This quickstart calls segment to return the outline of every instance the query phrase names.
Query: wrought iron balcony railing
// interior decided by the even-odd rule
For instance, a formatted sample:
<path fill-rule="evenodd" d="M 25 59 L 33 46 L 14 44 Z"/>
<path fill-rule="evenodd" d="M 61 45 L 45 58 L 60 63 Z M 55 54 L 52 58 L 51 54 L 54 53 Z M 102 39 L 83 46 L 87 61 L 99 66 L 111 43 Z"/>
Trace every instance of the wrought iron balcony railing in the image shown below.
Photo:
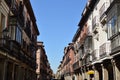
<path fill-rule="evenodd" d="M 0 32 L 0 45 L 1 49 L 8 50 L 10 50 L 10 42 L 9 38 L 7 34 L 7 31 L 2 31 L 4 32 Z"/>
<path fill-rule="evenodd" d="M 99 49 L 100 57 L 101 58 L 108 56 L 111 52 L 111 44 L 109 40 L 108 42 L 107 42 L 100 46 L 100 51 Z"/>
<path fill-rule="evenodd" d="M 92 56 L 89 54 L 87 54 L 86 59 L 86 64 L 90 64 L 92 61 Z"/>
<path fill-rule="evenodd" d="M 10 8 L 12 4 L 12 0 L 5 0 L 6 3 Z"/>
<path fill-rule="evenodd" d="M 31 29 L 30 21 L 27 21 L 26 24 L 25 32 L 30 39 L 31 39 L 31 31 L 30 27 Z"/>
<path fill-rule="evenodd" d="M 99 26 L 99 16 L 95 16 L 92 21 L 92 28 L 93 30 L 97 27 Z"/>
<path fill-rule="evenodd" d="M 16 17 L 18 13 L 18 5 L 16 1 L 10 0 L 5 0 L 5 1 L 9 8 Z"/>
<path fill-rule="evenodd" d="M 119 52 L 120 50 L 120 34 L 117 35 L 111 39 L 111 54 L 116 53 L 114 52 Z"/>
<path fill-rule="evenodd" d="M 34 45 L 35 48 L 37 44 L 37 38 L 32 34 L 31 40 L 33 45 Z"/>
<path fill-rule="evenodd" d="M 79 60 L 73 64 L 73 70 L 76 70 L 80 68 L 81 66 L 80 65 L 80 61 Z"/>
<path fill-rule="evenodd" d="M 100 20 L 102 20 L 102 19 L 105 15 L 105 11 L 106 11 L 109 5 L 108 1 L 107 3 L 106 1 L 102 6 L 99 11 L 100 16 Z"/>
<path fill-rule="evenodd" d="M 18 59 L 24 63 L 25 63 L 29 65 L 34 69 L 36 68 L 36 63 L 34 58 L 29 56 L 25 53 L 25 51 L 23 51 L 23 50 L 19 44 L 15 41 L 14 40 L 10 40 L 10 38 L 9 37 L 4 35 L 4 32 L 0 32 L 0 49 L 8 52 L 9 55 L 16 58 L 17 59 Z M 28 51 L 26 51 L 26 52 L 27 52 Z"/>
<path fill-rule="evenodd" d="M 92 62 L 98 59 L 99 57 L 99 49 L 95 49 L 95 51 L 94 49 L 91 55 L 92 55 Z"/>

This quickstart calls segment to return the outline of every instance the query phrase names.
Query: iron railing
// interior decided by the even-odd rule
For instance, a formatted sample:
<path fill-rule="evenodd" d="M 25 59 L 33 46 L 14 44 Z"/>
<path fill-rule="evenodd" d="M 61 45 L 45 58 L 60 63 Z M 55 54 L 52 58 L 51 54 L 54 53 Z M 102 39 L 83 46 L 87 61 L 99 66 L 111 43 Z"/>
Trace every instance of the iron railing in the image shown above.
<path fill-rule="evenodd" d="M 95 16 L 92 21 L 92 29 L 94 30 L 96 26 L 97 28 L 99 25 L 99 17 L 97 16 Z"/>
<path fill-rule="evenodd" d="M 94 61 L 98 59 L 99 57 L 99 49 L 95 49 L 95 51 L 94 49 L 91 55 L 92 55 L 92 61 Z"/>
<path fill-rule="evenodd" d="M 80 65 L 80 61 L 79 60 L 77 61 L 73 64 L 73 70 L 76 70 L 80 68 L 81 66 Z"/>
<path fill-rule="evenodd" d="M 111 53 L 111 47 L 110 42 L 107 42 L 102 45 L 101 44 L 99 52 L 100 54 L 100 58 L 101 58 L 105 57 Z"/>

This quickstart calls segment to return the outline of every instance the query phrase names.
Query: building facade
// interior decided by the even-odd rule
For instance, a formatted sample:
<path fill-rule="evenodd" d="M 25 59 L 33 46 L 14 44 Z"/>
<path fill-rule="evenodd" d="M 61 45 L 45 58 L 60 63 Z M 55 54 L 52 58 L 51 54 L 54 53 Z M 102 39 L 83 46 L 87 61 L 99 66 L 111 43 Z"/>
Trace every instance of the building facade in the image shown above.
<path fill-rule="evenodd" d="M 74 61 L 72 66 L 73 66 L 74 73 L 73 74 L 74 79 L 72 80 L 119 80 L 120 78 L 120 64 L 119 60 L 120 56 L 120 37 L 119 39 L 120 33 L 120 22 L 119 24 L 120 18 L 120 0 L 88 0 L 82 14 L 82 17 L 78 25 L 79 27 L 74 36 L 72 42 L 74 46 Z M 61 73 L 65 72 L 62 67 L 64 60 L 63 60 L 61 65 L 60 65 L 58 69 L 58 72 L 61 76 Z"/>
<path fill-rule="evenodd" d="M 37 37 L 39 34 L 39 32 L 36 24 L 36 20 L 33 12 L 32 7 L 29 0 L 25 1 L 26 0 L 0 0 L 0 80 L 36 80 L 36 71 L 35 73 L 36 67 L 36 59 L 37 41 Z"/>
<path fill-rule="evenodd" d="M 65 80 L 63 79 L 68 80 L 73 80 L 74 79 L 73 72 L 73 67 L 72 67 L 74 60 L 74 48 L 73 43 L 69 43 L 69 45 L 68 46 L 64 48 L 64 55 L 60 65 L 59 64 L 58 70 L 56 76 L 57 79 L 60 79 Z"/>
<path fill-rule="evenodd" d="M 119 80 L 120 71 L 119 65 L 120 63 L 118 62 L 119 60 L 119 14 L 120 16 L 119 9 L 120 1 L 118 0 L 103 0 L 105 1 L 99 0 L 89 0 L 87 3 L 82 15 L 79 25 L 80 26 L 73 39 L 73 41 L 75 44 L 76 46 L 79 42 L 79 47 L 78 51 L 80 50 L 82 51 L 78 52 L 78 53 L 80 57 L 78 60 L 79 62 L 79 66 L 76 61 L 76 63 L 73 66 L 76 64 L 77 66 L 74 70 L 75 74 L 77 80 L 91 79 L 92 80 Z M 85 39 L 83 41 L 83 43 L 81 43 L 81 39 Z M 86 35 L 84 37 L 80 36 L 84 34 Z M 87 28 L 88 29 L 85 29 L 85 25 Z M 84 32 L 85 32 L 87 33 L 85 34 Z M 88 30 L 86 31 L 84 30 Z M 77 53 L 77 50 L 76 51 Z"/>
<path fill-rule="evenodd" d="M 52 70 L 49 62 L 44 48 L 43 42 L 37 42 L 37 45 L 38 49 L 36 53 L 36 59 L 37 67 L 36 71 L 37 75 L 37 80 L 49 80 L 53 78 L 53 71 Z"/>

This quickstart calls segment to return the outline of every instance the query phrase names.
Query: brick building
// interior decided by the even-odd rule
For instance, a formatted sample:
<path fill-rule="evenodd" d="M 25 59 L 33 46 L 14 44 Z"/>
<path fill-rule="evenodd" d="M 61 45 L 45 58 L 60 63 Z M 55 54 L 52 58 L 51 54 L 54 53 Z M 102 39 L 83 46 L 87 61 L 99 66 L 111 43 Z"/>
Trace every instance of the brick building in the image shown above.
<path fill-rule="evenodd" d="M 37 67 L 36 71 L 37 75 L 37 80 L 51 80 L 49 79 L 53 78 L 53 72 L 51 68 L 50 64 L 47 57 L 46 52 L 44 48 L 43 42 L 37 42 L 37 45 L 38 49 L 36 55 L 36 59 Z"/>
<path fill-rule="evenodd" d="M 36 78 L 36 58 L 37 42 L 37 37 L 39 34 L 39 32 L 36 24 L 36 20 L 33 12 L 32 7 L 29 0 L 0 0 L 0 80 L 35 80 Z"/>
<path fill-rule="evenodd" d="M 78 25 L 79 27 L 75 34 L 73 38 L 72 43 L 74 43 L 74 51 L 75 53 L 74 58 L 74 62 L 73 66 L 74 72 L 73 76 L 75 77 L 75 80 L 119 80 L 120 76 L 120 64 L 119 60 L 120 56 L 120 34 L 120 23 L 119 25 L 120 17 L 120 0 L 88 0 L 88 1 L 83 11 L 82 16 Z M 59 72 L 61 72 L 60 69 L 62 68 L 59 68 Z"/>

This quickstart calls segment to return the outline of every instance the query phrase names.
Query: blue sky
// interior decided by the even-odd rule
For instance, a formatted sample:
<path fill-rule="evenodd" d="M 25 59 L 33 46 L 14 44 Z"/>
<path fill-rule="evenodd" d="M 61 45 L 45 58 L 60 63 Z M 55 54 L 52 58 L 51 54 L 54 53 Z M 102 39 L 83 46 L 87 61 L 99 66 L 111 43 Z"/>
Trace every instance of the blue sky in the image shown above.
<path fill-rule="evenodd" d="M 62 58 L 64 54 L 64 47 L 68 45 L 71 41 L 72 42 L 73 37 L 75 34 L 78 28 L 78 24 L 81 18 L 81 14 L 85 6 L 87 0 L 30 0 L 32 5 L 37 22 L 37 25 L 40 32 L 40 35 L 38 37 L 38 41 L 43 41 L 45 47 L 46 53 L 52 69 L 53 69 L 54 73 L 56 72 Z"/>

